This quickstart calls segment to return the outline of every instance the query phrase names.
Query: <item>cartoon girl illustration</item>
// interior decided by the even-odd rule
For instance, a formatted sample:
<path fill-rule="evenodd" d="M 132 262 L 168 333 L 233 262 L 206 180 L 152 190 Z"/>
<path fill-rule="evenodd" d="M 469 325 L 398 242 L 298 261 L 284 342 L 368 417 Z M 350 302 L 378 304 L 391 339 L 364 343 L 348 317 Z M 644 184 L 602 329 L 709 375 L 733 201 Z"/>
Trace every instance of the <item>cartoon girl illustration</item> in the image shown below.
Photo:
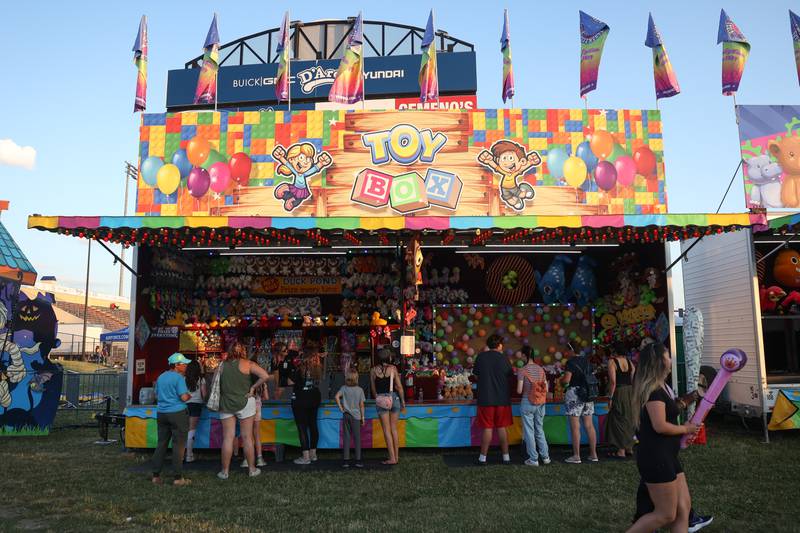
<path fill-rule="evenodd" d="M 277 169 L 278 174 L 284 176 L 293 176 L 292 183 L 283 183 L 276 187 L 274 192 L 275 198 L 284 201 L 284 207 L 285 211 L 291 211 L 312 195 L 308 183 L 308 179 L 333 163 L 329 154 L 325 152 L 317 154 L 314 146 L 310 143 L 298 143 L 289 147 L 288 151 L 279 145 L 272 152 L 273 158 L 281 164 Z"/>
<path fill-rule="evenodd" d="M 529 168 L 541 165 L 541 159 L 537 151 L 526 152 L 522 146 L 512 141 L 506 140 L 501 140 L 494 143 L 490 151 L 484 149 L 478 156 L 478 162 L 502 176 L 500 182 L 500 197 L 510 207 L 517 211 L 523 211 L 525 204 L 525 200 L 532 200 L 536 194 L 533 188 L 529 183 L 518 183 L 518 179 L 524 175 Z"/>

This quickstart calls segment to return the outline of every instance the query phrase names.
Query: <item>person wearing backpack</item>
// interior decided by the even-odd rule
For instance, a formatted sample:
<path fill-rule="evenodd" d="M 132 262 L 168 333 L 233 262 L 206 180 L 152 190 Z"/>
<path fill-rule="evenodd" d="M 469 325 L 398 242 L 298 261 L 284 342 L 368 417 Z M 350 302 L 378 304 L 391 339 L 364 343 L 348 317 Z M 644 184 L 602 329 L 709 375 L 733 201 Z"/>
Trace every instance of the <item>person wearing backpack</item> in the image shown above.
<path fill-rule="evenodd" d="M 573 454 L 565 460 L 566 463 L 575 464 L 581 464 L 580 448 L 581 434 L 581 422 L 586 432 L 589 445 L 589 452 L 588 461 L 593 462 L 598 462 L 596 446 L 596 434 L 593 422 L 594 408 L 594 402 L 598 395 L 598 381 L 594 374 L 594 369 L 586 355 L 576 355 L 568 360 L 562 380 L 569 384 L 565 397 L 566 412 L 569 419 Z"/>
<path fill-rule="evenodd" d="M 538 467 L 540 458 L 543 464 L 550 464 L 549 451 L 544 431 L 543 425 L 547 392 L 547 382 L 545 373 L 542 367 L 535 363 L 530 346 L 523 346 L 520 351 L 527 359 L 527 364 L 517 372 L 517 393 L 521 395 L 520 408 L 523 425 L 523 436 L 529 458 L 525 460 L 524 465 Z"/>

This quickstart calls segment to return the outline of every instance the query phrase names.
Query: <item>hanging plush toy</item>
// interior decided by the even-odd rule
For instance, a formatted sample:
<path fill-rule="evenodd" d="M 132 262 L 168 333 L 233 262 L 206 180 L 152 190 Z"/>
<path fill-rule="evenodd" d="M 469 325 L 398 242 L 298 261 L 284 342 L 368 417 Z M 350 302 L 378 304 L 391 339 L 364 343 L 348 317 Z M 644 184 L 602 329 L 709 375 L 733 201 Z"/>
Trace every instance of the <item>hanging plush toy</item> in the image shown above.
<path fill-rule="evenodd" d="M 547 304 L 559 303 L 565 303 L 565 288 L 566 284 L 565 279 L 565 265 L 571 264 L 572 260 L 567 255 L 557 255 L 543 276 L 539 274 L 538 271 L 534 273 L 537 285 L 543 299 L 543 302 Z"/>
<path fill-rule="evenodd" d="M 762 312 L 766 311 L 769 312 L 775 312 L 779 302 L 786 296 L 786 292 L 782 289 L 780 287 L 774 286 L 767 288 L 762 286 L 760 289 L 760 304 Z"/>
<path fill-rule="evenodd" d="M 773 277 L 779 284 L 785 287 L 796 288 L 800 288 L 800 254 L 796 251 L 792 249 L 785 249 L 778 253 L 773 266 Z"/>
<path fill-rule="evenodd" d="M 595 273 L 593 269 L 598 265 L 595 260 L 588 256 L 584 255 L 578 261 L 576 270 L 569 288 L 569 296 L 574 297 L 577 304 L 582 306 L 587 305 L 597 298 L 597 290 Z"/>

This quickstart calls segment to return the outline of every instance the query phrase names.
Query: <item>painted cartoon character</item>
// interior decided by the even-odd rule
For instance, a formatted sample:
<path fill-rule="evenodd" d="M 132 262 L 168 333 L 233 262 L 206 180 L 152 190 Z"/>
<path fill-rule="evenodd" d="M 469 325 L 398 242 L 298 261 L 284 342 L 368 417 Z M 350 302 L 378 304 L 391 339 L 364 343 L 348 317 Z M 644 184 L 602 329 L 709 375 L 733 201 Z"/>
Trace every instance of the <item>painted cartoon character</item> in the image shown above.
<path fill-rule="evenodd" d="M 783 183 L 781 189 L 781 202 L 784 207 L 800 207 L 800 137 L 794 135 L 788 134 L 785 138 L 770 141 L 768 147 L 771 154 L 778 162 L 783 171 Z"/>
<path fill-rule="evenodd" d="M 557 255 L 543 276 L 536 272 L 534 273 L 537 285 L 545 304 L 551 304 L 559 302 L 563 303 L 566 301 L 565 294 L 565 265 L 572 264 L 572 260 L 567 255 Z"/>
<path fill-rule="evenodd" d="M 747 174 L 752 184 L 752 188 L 750 194 L 750 200 L 753 205 L 769 208 L 778 208 L 784 206 L 781 202 L 781 188 L 780 177 L 783 171 L 779 164 L 771 161 L 770 157 L 766 154 L 753 157 L 746 160 L 747 170 Z"/>
<path fill-rule="evenodd" d="M 597 298 L 597 290 L 594 269 L 597 265 L 596 261 L 588 256 L 581 256 L 577 263 L 577 267 L 569 288 L 569 295 L 575 298 L 575 302 L 580 305 L 587 305 Z"/>
<path fill-rule="evenodd" d="M 510 207 L 517 211 L 522 211 L 525 206 L 525 200 L 533 200 L 535 192 L 531 184 L 518 182 L 528 169 L 541 165 L 541 157 L 536 151 L 526 152 L 524 147 L 512 141 L 506 140 L 501 140 L 492 144 L 491 151 L 483 150 L 478 156 L 478 162 L 484 166 L 501 175 L 500 186 L 501 199 Z"/>
<path fill-rule="evenodd" d="M 329 154 L 325 152 L 317 153 L 313 143 L 300 143 L 290 146 L 288 150 L 279 145 L 272 152 L 273 158 L 281 165 L 276 169 L 279 175 L 293 177 L 291 183 L 283 183 L 277 186 L 274 192 L 275 198 L 284 201 L 284 207 L 285 211 L 292 211 L 312 195 L 308 183 L 308 179 L 333 163 Z"/>

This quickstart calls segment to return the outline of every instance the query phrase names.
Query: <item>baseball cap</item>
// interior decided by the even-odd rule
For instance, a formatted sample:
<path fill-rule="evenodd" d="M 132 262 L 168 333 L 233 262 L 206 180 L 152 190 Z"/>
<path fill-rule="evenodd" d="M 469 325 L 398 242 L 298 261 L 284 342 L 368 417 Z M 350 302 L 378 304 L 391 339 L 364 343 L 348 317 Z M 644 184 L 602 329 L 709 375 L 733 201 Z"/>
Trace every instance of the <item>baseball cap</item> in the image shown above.
<path fill-rule="evenodd" d="M 172 354 L 168 359 L 168 364 L 172 365 L 177 364 L 188 364 L 192 361 L 188 359 L 182 354 L 178 352 Z"/>

